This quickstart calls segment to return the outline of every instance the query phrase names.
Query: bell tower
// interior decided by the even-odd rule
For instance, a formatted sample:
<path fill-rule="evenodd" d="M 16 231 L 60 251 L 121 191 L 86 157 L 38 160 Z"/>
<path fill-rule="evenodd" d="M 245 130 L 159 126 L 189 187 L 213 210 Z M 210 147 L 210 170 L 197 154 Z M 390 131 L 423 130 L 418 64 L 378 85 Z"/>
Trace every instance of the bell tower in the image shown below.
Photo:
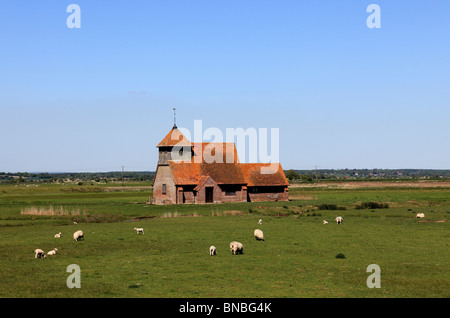
<path fill-rule="evenodd" d="M 169 161 L 182 160 L 190 161 L 191 155 L 192 144 L 181 132 L 176 126 L 175 117 L 175 107 L 174 110 L 174 124 L 172 128 L 169 132 L 157 145 L 159 157 L 154 181 L 153 182 L 153 202 L 156 204 L 172 204 L 176 203 L 176 188 L 169 165 Z M 172 158 L 173 151 L 177 151 L 177 158 Z"/>

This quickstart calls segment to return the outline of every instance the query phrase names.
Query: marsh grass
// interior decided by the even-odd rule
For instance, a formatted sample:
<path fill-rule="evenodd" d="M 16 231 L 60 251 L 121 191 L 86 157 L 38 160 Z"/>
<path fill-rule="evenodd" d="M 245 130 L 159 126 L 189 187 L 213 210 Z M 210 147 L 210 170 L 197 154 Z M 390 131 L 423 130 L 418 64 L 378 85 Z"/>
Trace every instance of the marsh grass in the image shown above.
<path fill-rule="evenodd" d="M 148 194 L 135 192 L 85 193 L 59 191 L 59 187 L 49 187 L 43 192 L 36 191 L 39 187 L 28 193 L 14 192 L 14 188 L 5 188 L 6 193 L 0 194 L 0 297 L 180 297 L 184 298 L 213 297 L 300 297 L 450 297 L 450 257 L 449 232 L 450 202 L 448 189 L 339 190 L 331 189 L 298 190 L 299 194 L 308 199 L 285 202 L 235 203 L 212 205 L 161 206 L 134 204 L 147 198 Z M 62 212 L 80 211 L 80 215 L 34 215 L 18 214 L 25 207 L 63 207 Z M 381 289 L 370 289 L 365 285 L 368 274 L 366 269 L 369 264 L 378 264 L 381 269 Z M 68 264 L 78 264 L 81 269 L 81 289 L 69 289 L 66 285 Z M 356 203 L 369 201 L 389 203 L 389 209 L 354 209 Z M 33 250 L 40 247 L 46 252 L 56 247 L 58 252 L 55 256 L 35 260 Z M 232 255 L 228 244 L 235 239 L 244 244 L 244 255 Z M 347 210 L 321 210 L 319 216 L 317 206 L 322 204 L 345 206 Z M 256 227 L 264 231 L 265 242 L 256 241 L 252 233 Z M 75 242 L 71 235 L 77 230 L 84 230 L 85 241 Z M 333 221 L 337 214 L 342 215 L 344 223 L 338 226 Z M 417 212 L 424 212 L 428 222 L 414 218 Z M 145 235 L 136 235 L 134 227 L 145 227 Z M 210 245 L 217 246 L 217 256 L 209 256 Z M 61 239 L 54 239 L 54 233 L 63 232 Z M 336 259 L 338 253 L 344 254 L 346 258 Z M 323 219 L 330 221 L 326 226 L 322 224 Z M 258 224 L 258 219 L 263 219 L 263 225 Z"/>
<path fill-rule="evenodd" d="M 60 216 L 75 215 L 79 215 L 83 213 L 84 212 L 80 209 L 68 210 L 61 206 L 55 208 L 51 205 L 48 207 L 35 207 L 37 206 L 26 207 L 22 208 L 20 214 L 23 215 L 49 216 Z"/>

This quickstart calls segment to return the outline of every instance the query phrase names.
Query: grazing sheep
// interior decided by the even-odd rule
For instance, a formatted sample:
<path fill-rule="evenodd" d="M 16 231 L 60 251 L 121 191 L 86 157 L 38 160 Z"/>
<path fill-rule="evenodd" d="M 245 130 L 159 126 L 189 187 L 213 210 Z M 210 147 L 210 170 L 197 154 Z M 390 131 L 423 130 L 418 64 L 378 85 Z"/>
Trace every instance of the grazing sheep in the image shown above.
<path fill-rule="evenodd" d="M 327 224 L 329 223 L 325 220 L 323 220 L 323 224 Z"/>
<path fill-rule="evenodd" d="M 137 234 L 138 236 L 140 232 L 141 233 L 144 235 L 144 228 L 136 228 L 135 226 L 134 230 L 135 230 Z"/>
<path fill-rule="evenodd" d="M 48 252 L 47 255 L 55 255 L 57 250 L 59 249 L 55 248 L 54 249 Z"/>
<path fill-rule="evenodd" d="M 254 235 L 256 239 L 256 240 L 263 241 L 264 241 L 264 236 L 263 231 L 262 231 L 259 229 L 255 229 L 254 231 Z"/>
<path fill-rule="evenodd" d="M 53 237 L 57 238 L 61 238 L 62 237 L 62 233 L 60 232 L 54 235 L 56 236 Z"/>
<path fill-rule="evenodd" d="M 335 219 L 337 224 L 339 225 L 340 224 L 343 222 L 343 218 L 341 216 L 337 216 L 339 217 L 335 217 L 337 218 Z"/>
<path fill-rule="evenodd" d="M 424 218 L 425 217 L 424 213 L 418 213 L 416 216 L 416 218 Z"/>
<path fill-rule="evenodd" d="M 44 258 L 46 257 L 45 252 L 41 249 L 37 249 L 33 252 L 35 252 L 35 258 Z"/>
<path fill-rule="evenodd" d="M 81 230 L 77 230 L 79 231 L 76 231 L 73 235 L 74 240 L 77 241 L 81 240 L 82 238 L 84 241 L 84 234 Z"/>
<path fill-rule="evenodd" d="M 74 226 L 75 225 L 79 224 L 77 222 L 73 222 Z"/>
<path fill-rule="evenodd" d="M 262 220 L 261 218 L 258 222 L 258 225 L 262 225 Z"/>
<path fill-rule="evenodd" d="M 237 253 L 243 254 L 243 244 L 239 242 L 235 241 L 234 241 L 230 243 L 230 250 L 231 250 L 233 255 L 239 254 Z"/>
<path fill-rule="evenodd" d="M 211 256 L 216 255 L 216 247 L 215 246 L 211 246 L 210 249 L 210 254 Z"/>

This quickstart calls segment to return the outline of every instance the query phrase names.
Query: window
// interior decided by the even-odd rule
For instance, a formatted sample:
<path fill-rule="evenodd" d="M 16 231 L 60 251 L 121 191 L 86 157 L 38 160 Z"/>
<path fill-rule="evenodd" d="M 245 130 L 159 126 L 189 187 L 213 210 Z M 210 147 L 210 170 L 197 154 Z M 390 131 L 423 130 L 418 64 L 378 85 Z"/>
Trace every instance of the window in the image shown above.
<path fill-rule="evenodd" d="M 166 184 L 163 184 L 162 187 L 162 194 L 166 194 Z"/>
<path fill-rule="evenodd" d="M 226 191 L 225 194 L 227 196 L 236 195 L 236 192 L 234 191 Z"/>

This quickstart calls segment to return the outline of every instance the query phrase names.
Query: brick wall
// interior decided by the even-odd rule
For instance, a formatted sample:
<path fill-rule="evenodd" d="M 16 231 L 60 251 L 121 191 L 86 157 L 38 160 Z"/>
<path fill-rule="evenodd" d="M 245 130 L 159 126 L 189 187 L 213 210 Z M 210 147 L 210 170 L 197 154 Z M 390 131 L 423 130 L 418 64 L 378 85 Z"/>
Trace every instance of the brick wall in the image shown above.
<path fill-rule="evenodd" d="M 176 204 L 176 189 L 171 172 L 169 166 L 162 166 L 158 166 L 153 187 L 153 195 L 154 203 L 159 205 L 164 204 Z M 166 184 L 166 194 L 163 194 L 163 184 Z"/>
<path fill-rule="evenodd" d="M 213 179 L 209 178 L 197 192 L 195 199 L 195 203 L 206 203 L 206 187 L 213 187 L 213 203 L 236 202 L 247 202 L 247 193 L 246 188 L 244 189 L 240 186 L 234 186 L 235 194 L 228 193 L 221 188 L 221 187 L 217 185 Z"/>
<path fill-rule="evenodd" d="M 249 193 L 250 200 L 251 202 L 268 201 L 288 201 L 289 199 L 289 194 L 288 189 L 287 187 L 283 189 L 280 188 L 277 192 L 269 192 L 268 190 L 266 193 L 263 187 L 259 187 L 259 192 L 257 193 Z"/>

